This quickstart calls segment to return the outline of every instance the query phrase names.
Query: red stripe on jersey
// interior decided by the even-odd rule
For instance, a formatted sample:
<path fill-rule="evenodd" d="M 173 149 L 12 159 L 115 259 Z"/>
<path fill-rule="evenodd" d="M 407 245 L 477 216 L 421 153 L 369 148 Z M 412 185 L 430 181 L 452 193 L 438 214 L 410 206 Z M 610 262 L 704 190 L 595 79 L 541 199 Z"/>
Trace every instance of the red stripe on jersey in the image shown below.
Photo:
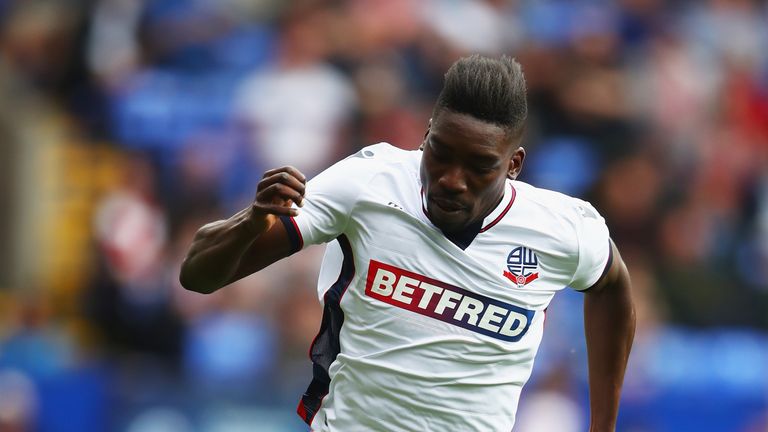
<path fill-rule="evenodd" d="M 290 217 L 290 220 L 295 229 L 296 233 L 298 237 L 298 249 L 301 250 L 303 249 L 304 243 L 303 237 L 301 232 L 296 222 L 294 217 Z"/>
<path fill-rule="evenodd" d="M 510 184 L 511 190 L 511 198 L 505 209 L 491 222 L 485 227 L 481 228 L 480 233 L 487 231 L 489 229 L 495 225 L 504 217 L 511 207 L 515 200 L 516 196 L 516 191 L 514 187 Z"/>

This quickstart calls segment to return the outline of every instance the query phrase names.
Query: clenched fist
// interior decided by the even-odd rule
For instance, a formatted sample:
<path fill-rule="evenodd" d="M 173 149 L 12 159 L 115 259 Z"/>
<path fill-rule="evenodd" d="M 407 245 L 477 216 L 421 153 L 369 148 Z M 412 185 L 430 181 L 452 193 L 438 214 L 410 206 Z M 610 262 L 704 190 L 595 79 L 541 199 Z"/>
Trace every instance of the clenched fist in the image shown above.
<path fill-rule="evenodd" d="M 250 208 L 249 219 L 254 233 L 262 233 L 269 229 L 276 220 L 276 216 L 298 216 L 298 210 L 292 207 L 295 202 L 300 208 L 303 204 L 306 185 L 306 177 L 296 168 L 289 166 L 269 170 L 265 172 L 262 179 L 258 184 L 256 197 Z"/>

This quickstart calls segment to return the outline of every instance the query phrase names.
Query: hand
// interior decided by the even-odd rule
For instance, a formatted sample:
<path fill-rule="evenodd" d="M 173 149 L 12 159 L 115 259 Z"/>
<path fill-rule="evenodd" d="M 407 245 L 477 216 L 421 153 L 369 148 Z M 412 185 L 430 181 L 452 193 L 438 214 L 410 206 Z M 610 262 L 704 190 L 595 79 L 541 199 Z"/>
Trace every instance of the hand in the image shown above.
<path fill-rule="evenodd" d="M 286 166 L 264 172 L 262 180 L 258 183 L 256 197 L 248 213 L 249 224 L 254 233 L 262 233 L 268 230 L 276 220 L 276 216 L 297 216 L 299 211 L 291 206 L 296 203 L 299 207 L 303 206 L 303 200 L 305 192 L 306 178 L 299 170 L 290 166 Z"/>

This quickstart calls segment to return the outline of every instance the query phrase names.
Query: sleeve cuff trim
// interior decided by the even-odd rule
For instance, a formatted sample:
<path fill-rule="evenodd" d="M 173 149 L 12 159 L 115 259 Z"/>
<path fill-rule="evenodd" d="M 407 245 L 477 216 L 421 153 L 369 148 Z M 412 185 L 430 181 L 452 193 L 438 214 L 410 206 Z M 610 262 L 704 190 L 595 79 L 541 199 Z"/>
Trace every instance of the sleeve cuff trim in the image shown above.
<path fill-rule="evenodd" d="M 302 235 L 294 218 L 287 216 L 279 216 L 280 221 L 282 222 L 285 228 L 288 235 L 291 246 L 291 253 L 297 252 L 303 249 L 304 243 Z"/>

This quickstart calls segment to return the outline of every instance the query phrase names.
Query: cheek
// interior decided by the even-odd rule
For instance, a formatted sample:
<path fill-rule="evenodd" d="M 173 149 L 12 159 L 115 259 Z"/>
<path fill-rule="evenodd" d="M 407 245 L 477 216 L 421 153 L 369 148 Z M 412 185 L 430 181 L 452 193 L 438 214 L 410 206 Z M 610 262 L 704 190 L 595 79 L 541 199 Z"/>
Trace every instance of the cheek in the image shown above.
<path fill-rule="evenodd" d="M 439 167 L 432 166 L 431 168 L 425 165 L 421 165 L 420 170 L 420 177 L 422 185 L 425 189 L 429 189 L 433 183 L 437 182 L 440 175 L 440 171 Z"/>
<path fill-rule="evenodd" d="M 495 175 L 490 179 L 478 180 L 476 184 L 474 184 L 473 190 L 475 190 L 476 204 L 476 211 L 484 211 L 486 207 L 495 205 L 503 195 L 504 191 L 504 185 L 506 180 L 506 176 L 500 176 Z"/>

